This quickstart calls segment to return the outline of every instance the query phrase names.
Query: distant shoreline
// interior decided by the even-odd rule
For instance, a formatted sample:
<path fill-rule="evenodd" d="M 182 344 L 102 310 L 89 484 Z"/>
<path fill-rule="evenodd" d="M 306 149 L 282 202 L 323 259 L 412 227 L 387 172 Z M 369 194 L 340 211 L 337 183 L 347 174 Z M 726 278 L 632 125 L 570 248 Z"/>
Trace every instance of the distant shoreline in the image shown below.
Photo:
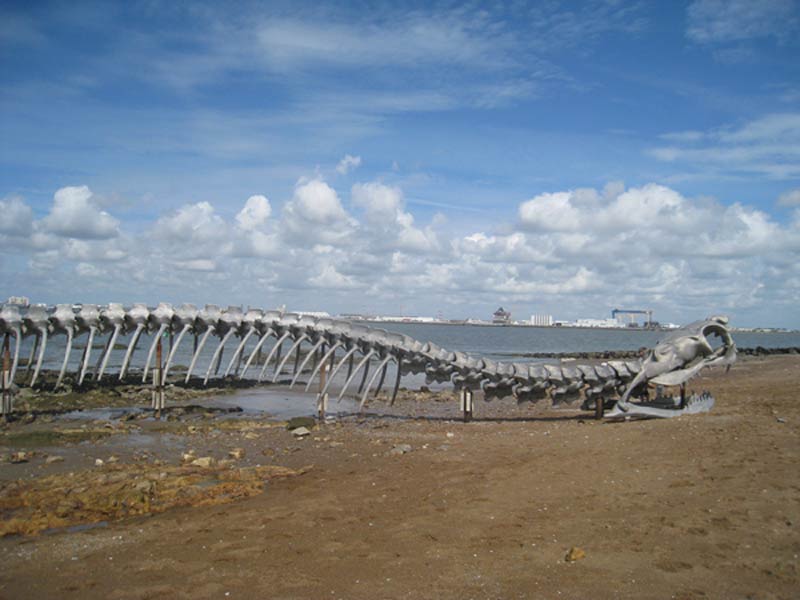
<path fill-rule="evenodd" d="M 481 323 L 462 321 L 457 322 L 447 321 L 416 321 L 412 320 L 406 321 L 359 318 L 346 317 L 338 317 L 352 322 L 361 322 L 388 325 L 394 324 L 413 325 L 426 325 L 461 326 L 486 327 L 529 328 L 552 330 L 550 329 L 567 330 L 576 329 L 585 330 L 621 331 L 640 332 L 668 332 L 677 330 L 672 328 L 658 327 L 603 327 L 571 325 L 567 326 L 558 326 L 530 325 L 518 323 L 512 323 L 506 324 L 485 322 Z M 730 328 L 733 333 L 783 334 L 793 334 L 800 333 L 800 330 L 761 328 Z"/>

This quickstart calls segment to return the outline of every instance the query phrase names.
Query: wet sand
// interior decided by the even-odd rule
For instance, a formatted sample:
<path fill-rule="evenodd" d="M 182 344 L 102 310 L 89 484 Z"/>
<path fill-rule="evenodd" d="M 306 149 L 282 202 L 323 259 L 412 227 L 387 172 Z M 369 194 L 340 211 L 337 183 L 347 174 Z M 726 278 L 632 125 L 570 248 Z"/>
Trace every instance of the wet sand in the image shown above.
<path fill-rule="evenodd" d="M 157 421 L 139 419 L 70 423 L 85 435 L 32 446 L 30 432 L 69 428 L 62 421 L 14 423 L 3 432 L 4 455 L 23 449 L 34 454 L 23 464 L 0 463 L 1 496 L 17 481 L 89 471 L 103 477 L 127 464 L 148 465 L 159 474 L 179 468 L 182 453 L 215 459 L 217 470 L 278 466 L 308 472 L 264 483 L 263 492 L 220 504 L 178 507 L 150 516 L 134 516 L 88 529 L 0 539 L 0 598 L 12 598 L 796 598 L 800 589 L 800 439 L 800 355 L 747 357 L 728 374 L 713 370 L 692 382 L 692 390 L 710 389 L 718 399 L 713 413 L 669 420 L 600 424 L 579 411 L 518 408 L 509 400 L 477 404 L 475 422 L 459 423 L 455 404 L 407 394 L 388 415 L 381 401 L 371 404 L 367 418 L 351 417 L 317 428 L 300 440 L 283 427 L 246 417 L 237 419 L 200 411 Z M 572 563 L 564 559 L 573 547 L 586 555 Z"/>

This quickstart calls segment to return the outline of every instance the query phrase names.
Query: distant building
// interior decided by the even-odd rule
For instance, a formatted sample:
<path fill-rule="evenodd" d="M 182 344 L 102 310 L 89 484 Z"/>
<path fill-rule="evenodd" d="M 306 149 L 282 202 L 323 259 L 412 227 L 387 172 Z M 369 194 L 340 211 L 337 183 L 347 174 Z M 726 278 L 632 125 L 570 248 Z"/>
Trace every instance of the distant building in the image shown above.
<path fill-rule="evenodd" d="M 553 326 L 553 315 L 532 315 L 529 323 L 533 326 L 539 326 L 541 327 L 548 326 L 546 327 Z"/>
<path fill-rule="evenodd" d="M 492 323 L 497 324 L 509 324 L 511 320 L 511 312 L 506 311 L 500 306 L 493 314 Z"/>
<path fill-rule="evenodd" d="M 626 326 L 618 321 L 619 320 L 613 318 L 609 319 L 590 319 L 579 319 L 575 322 L 577 327 L 613 328 L 623 328 Z"/>
<path fill-rule="evenodd" d="M 7 304 L 16 305 L 23 307 L 27 307 L 30 305 L 30 301 L 28 297 L 20 296 L 10 296 L 8 299 Z"/>
<path fill-rule="evenodd" d="M 294 311 L 298 314 L 302 316 L 307 316 L 317 318 L 329 318 L 330 316 L 329 312 L 319 311 Z"/>

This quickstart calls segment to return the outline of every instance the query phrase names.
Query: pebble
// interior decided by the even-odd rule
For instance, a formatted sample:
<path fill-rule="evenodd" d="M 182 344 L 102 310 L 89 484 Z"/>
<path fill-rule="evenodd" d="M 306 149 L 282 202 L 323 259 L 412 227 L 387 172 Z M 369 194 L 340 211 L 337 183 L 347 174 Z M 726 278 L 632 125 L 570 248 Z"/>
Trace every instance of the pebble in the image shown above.
<path fill-rule="evenodd" d="M 233 459 L 240 460 L 244 458 L 246 453 L 244 448 L 237 447 L 228 452 L 228 456 Z"/>
<path fill-rule="evenodd" d="M 292 430 L 292 434 L 297 438 L 302 438 L 309 435 L 311 433 L 309 429 L 301 426 Z"/>
<path fill-rule="evenodd" d="M 574 562 L 582 559 L 586 557 L 586 552 L 582 549 L 578 547 L 572 547 L 567 553 L 565 557 L 565 561 L 570 562 Z"/>
<path fill-rule="evenodd" d="M 214 466 L 216 462 L 213 457 L 206 456 L 202 457 L 196 459 L 191 462 L 191 465 L 200 467 L 207 468 Z"/>
<path fill-rule="evenodd" d="M 51 464 L 61 462 L 65 461 L 63 460 L 65 459 L 61 456 L 55 455 L 51 455 L 46 458 L 45 463 L 47 464 Z"/>
<path fill-rule="evenodd" d="M 408 444 L 396 444 L 389 452 L 390 455 L 400 455 L 405 454 L 412 451 L 412 446 Z"/>
<path fill-rule="evenodd" d="M 31 458 L 31 454 L 23 451 L 18 451 L 20 452 L 15 452 L 11 454 L 10 458 L 10 462 L 15 464 L 28 462 Z"/>

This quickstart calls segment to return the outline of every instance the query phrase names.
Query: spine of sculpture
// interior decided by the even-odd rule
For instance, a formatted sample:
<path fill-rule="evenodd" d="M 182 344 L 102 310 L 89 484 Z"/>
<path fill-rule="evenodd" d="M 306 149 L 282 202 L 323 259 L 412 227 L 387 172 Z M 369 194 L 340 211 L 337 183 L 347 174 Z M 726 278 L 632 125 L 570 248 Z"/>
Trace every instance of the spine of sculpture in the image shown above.
<path fill-rule="evenodd" d="M 137 347 L 146 345 L 147 351 L 136 375 L 146 382 L 159 338 L 169 337 L 169 349 L 163 371 L 164 381 L 175 366 L 176 353 L 188 336 L 195 342 L 182 382 L 201 377 L 204 385 L 212 379 L 245 378 L 253 368 L 257 381 L 276 381 L 294 355 L 290 386 L 296 385 L 302 373 L 308 372 L 306 391 L 325 365 L 330 365 L 322 394 L 327 392 L 336 375 L 347 365 L 347 375 L 338 395 L 342 398 L 361 372 L 357 393 L 362 407 L 371 392 L 377 396 L 384 385 L 390 363 L 394 365 L 395 378 L 390 397 L 393 404 L 403 375 L 424 373 L 428 382 L 450 383 L 457 389 L 482 390 L 485 398 L 513 396 L 520 402 L 551 398 L 554 403 L 582 396 L 588 403 L 615 396 L 627 401 L 634 386 L 648 382 L 648 360 L 618 361 L 572 366 L 500 362 L 448 350 L 401 334 L 346 321 L 278 311 L 207 305 L 201 310 L 190 304 L 175 306 L 162 302 L 152 309 L 141 303 L 126 308 L 113 302 L 105 306 L 60 304 L 50 308 L 37 304 L 25 309 L 5 304 L 0 311 L 0 333 L 14 340 L 10 379 L 20 385 L 36 386 L 40 382 L 47 344 L 54 336 L 66 336 L 66 346 L 53 387 L 63 387 L 74 342 L 85 335 L 85 344 L 73 378 L 78 387 L 89 377 L 98 382 L 108 375 L 110 358 L 121 335 L 129 339 L 117 371 L 112 375 L 121 381 L 130 376 Z M 25 374 L 18 373 L 23 338 L 32 338 Z M 214 349 L 204 371 L 199 369 L 200 357 L 210 340 Z M 106 337 L 101 351 L 93 356 L 95 339 Z M 728 341 L 727 327 L 718 318 L 708 322 L 723 328 Z M 274 340 L 264 359 L 261 351 L 269 339 Z M 227 362 L 222 361 L 226 346 L 234 349 Z"/>

